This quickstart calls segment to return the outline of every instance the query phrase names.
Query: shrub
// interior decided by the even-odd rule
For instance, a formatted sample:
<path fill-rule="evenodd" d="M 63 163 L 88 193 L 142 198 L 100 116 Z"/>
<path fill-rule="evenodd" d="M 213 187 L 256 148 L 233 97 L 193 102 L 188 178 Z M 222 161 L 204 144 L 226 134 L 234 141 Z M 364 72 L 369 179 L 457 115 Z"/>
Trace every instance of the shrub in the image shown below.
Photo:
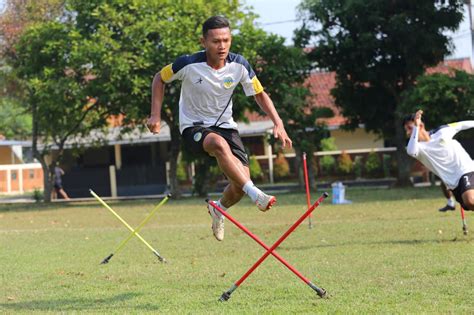
<path fill-rule="evenodd" d="M 368 155 L 365 165 L 365 170 L 366 170 L 368 174 L 374 175 L 379 171 L 380 171 L 381 166 L 381 162 L 379 157 L 377 153 L 375 151 L 371 151 Z"/>
<path fill-rule="evenodd" d="M 383 162 L 382 164 L 383 166 L 383 172 L 385 178 L 390 177 L 391 165 L 391 156 L 387 154 L 383 154 L 382 158 Z"/>
<path fill-rule="evenodd" d="M 337 146 L 335 144 L 335 139 L 331 137 L 327 138 L 325 138 L 321 140 L 321 150 L 324 151 L 333 151 L 337 150 Z"/>
<path fill-rule="evenodd" d="M 329 155 L 325 155 L 320 158 L 320 163 L 321 171 L 323 174 L 327 174 L 331 173 L 334 169 L 335 167 L 336 161 L 334 157 Z"/>
<path fill-rule="evenodd" d="M 252 179 L 261 179 L 263 174 L 262 175 L 262 170 L 260 165 L 258 161 L 255 156 L 256 155 L 251 155 L 249 161 L 249 165 L 250 175 Z"/>
<path fill-rule="evenodd" d="M 188 179 L 187 177 L 186 166 L 183 160 L 184 159 L 179 159 L 176 172 L 177 179 L 180 181 L 184 181 Z"/>
<path fill-rule="evenodd" d="M 274 173 L 275 177 L 282 178 L 287 177 L 289 174 L 289 164 L 282 152 L 278 153 L 276 158 L 274 162 Z"/>
<path fill-rule="evenodd" d="M 44 199 L 44 195 L 43 191 L 37 188 L 35 188 L 33 192 L 33 198 L 35 201 L 36 202 L 40 202 Z"/>
<path fill-rule="evenodd" d="M 362 178 L 363 161 L 363 157 L 359 155 L 354 157 L 354 165 L 353 167 L 356 178 Z"/>
<path fill-rule="evenodd" d="M 342 151 L 341 155 L 338 158 L 338 163 L 337 168 L 338 166 L 338 171 L 343 174 L 350 174 L 353 168 L 353 162 L 350 156 L 346 151 Z"/>

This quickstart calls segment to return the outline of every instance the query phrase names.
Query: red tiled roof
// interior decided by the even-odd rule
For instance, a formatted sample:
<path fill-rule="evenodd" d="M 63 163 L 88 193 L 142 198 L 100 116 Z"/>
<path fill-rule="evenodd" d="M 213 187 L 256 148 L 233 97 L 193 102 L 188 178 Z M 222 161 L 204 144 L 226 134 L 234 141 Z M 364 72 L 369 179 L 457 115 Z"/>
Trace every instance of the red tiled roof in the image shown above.
<path fill-rule="evenodd" d="M 334 72 L 313 72 L 306 81 L 306 83 L 312 95 L 315 95 L 313 103 L 315 106 L 328 107 L 332 109 L 334 113 L 334 117 L 327 119 L 323 119 L 329 127 L 330 126 L 336 127 L 345 123 L 346 119 L 341 115 L 341 111 L 336 105 L 333 98 L 330 93 L 331 90 L 336 84 Z M 474 73 L 469 58 L 460 58 L 462 59 L 446 60 L 435 67 L 428 68 L 425 72 L 429 74 L 436 73 L 453 74 L 453 70 L 463 70 L 469 73 Z M 251 121 L 261 121 L 268 120 L 268 118 L 261 116 L 256 113 L 246 113 L 246 117 Z M 277 109 L 278 111 L 278 104 L 276 104 Z"/>
<path fill-rule="evenodd" d="M 426 71 L 427 74 L 439 73 L 448 74 L 453 74 L 454 70 L 462 70 L 468 73 L 473 73 L 473 71 L 470 60 L 469 58 L 459 58 L 461 59 L 446 60 L 442 62 L 435 67 L 428 68 Z"/>

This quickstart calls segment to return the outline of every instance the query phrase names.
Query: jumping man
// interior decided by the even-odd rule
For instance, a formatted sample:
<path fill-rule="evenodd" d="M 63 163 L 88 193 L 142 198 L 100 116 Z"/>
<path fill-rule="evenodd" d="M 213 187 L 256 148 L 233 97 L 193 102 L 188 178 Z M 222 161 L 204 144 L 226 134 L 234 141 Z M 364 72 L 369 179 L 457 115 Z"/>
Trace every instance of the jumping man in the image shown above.
<path fill-rule="evenodd" d="M 457 200 L 465 210 L 474 210 L 474 162 L 458 141 L 453 139 L 454 135 L 460 131 L 465 129 L 474 128 L 474 121 L 463 121 L 441 126 L 429 132 L 425 128 L 424 124 L 421 120 L 423 110 L 418 110 L 416 113 L 409 116 L 404 119 L 404 126 L 407 134 L 410 138 L 407 148 L 407 153 L 417 159 L 441 179 Z"/>
<path fill-rule="evenodd" d="M 215 157 L 221 170 L 229 180 L 229 184 L 216 204 L 225 210 L 240 201 L 244 194 L 248 195 L 261 211 L 268 211 L 276 201 L 275 197 L 264 193 L 254 185 L 250 178 L 249 161 L 237 129 L 237 125 L 232 117 L 232 93 L 239 82 L 247 96 L 254 96 L 256 102 L 274 123 L 273 133 L 282 143 L 283 147 L 291 147 L 292 143 L 276 110 L 272 101 L 263 88 L 247 60 L 240 55 L 229 51 L 232 39 L 228 20 L 219 16 L 214 16 L 203 22 L 201 43 L 205 50 L 193 54 L 178 57 L 173 63 L 166 66 L 155 75 L 152 85 L 152 95 L 151 114 L 147 124 L 150 131 L 157 134 L 160 130 L 161 112 L 165 84 L 177 79 L 182 81 L 179 109 L 180 130 L 185 144 L 192 152 Z M 224 239 L 224 217 L 216 210 L 208 204 L 208 210 L 212 218 L 212 228 L 214 236 L 220 241 Z"/>

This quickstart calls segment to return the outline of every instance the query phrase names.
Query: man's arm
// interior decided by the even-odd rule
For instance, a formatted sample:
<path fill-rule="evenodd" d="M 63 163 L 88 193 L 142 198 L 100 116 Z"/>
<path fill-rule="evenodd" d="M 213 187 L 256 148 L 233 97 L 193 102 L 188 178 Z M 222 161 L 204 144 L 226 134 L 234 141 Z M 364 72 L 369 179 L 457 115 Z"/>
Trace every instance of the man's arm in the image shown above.
<path fill-rule="evenodd" d="M 450 127 L 454 129 L 456 133 L 460 131 L 472 128 L 474 128 L 474 120 L 469 120 L 467 121 L 462 121 L 449 124 L 447 125 Z"/>
<path fill-rule="evenodd" d="M 413 130 L 411 134 L 409 142 L 407 146 L 407 153 L 411 156 L 416 158 L 419 152 L 419 127 L 421 124 L 421 117 L 423 113 L 423 111 L 422 110 L 418 110 L 415 114 L 415 120 Z"/>
<path fill-rule="evenodd" d="M 255 95 L 255 100 L 262 110 L 267 114 L 274 124 L 273 133 L 276 139 L 277 138 L 281 140 L 283 148 L 287 146 L 291 148 L 292 146 L 292 141 L 288 136 L 286 132 L 282 121 L 278 114 L 272 101 L 266 92 L 262 90 L 262 92 Z"/>
<path fill-rule="evenodd" d="M 165 83 L 162 79 L 160 72 L 155 75 L 152 84 L 151 109 L 151 113 L 149 118 L 147 122 L 147 126 L 151 133 L 159 133 L 161 125 L 161 110 L 164 97 Z"/>

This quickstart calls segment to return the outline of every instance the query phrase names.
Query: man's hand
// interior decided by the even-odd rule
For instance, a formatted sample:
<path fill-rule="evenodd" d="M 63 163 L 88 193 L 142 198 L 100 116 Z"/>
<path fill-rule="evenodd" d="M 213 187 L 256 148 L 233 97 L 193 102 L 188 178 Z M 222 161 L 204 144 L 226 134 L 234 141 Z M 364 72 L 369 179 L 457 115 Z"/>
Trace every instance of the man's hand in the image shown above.
<path fill-rule="evenodd" d="M 414 122 L 417 127 L 421 125 L 421 119 L 423 112 L 423 110 L 418 110 L 415 114 L 415 120 Z"/>
<path fill-rule="evenodd" d="M 287 146 L 290 148 L 292 147 L 292 142 L 288 135 L 287 134 L 285 129 L 284 128 L 283 123 L 279 123 L 279 124 L 274 125 L 273 132 L 273 134 L 275 138 L 280 140 L 282 144 L 283 149 L 284 148 Z"/>
<path fill-rule="evenodd" d="M 161 124 L 161 120 L 160 118 L 155 116 L 152 116 L 148 118 L 147 122 L 147 126 L 150 132 L 151 132 L 154 134 L 158 134 L 160 131 Z"/>

